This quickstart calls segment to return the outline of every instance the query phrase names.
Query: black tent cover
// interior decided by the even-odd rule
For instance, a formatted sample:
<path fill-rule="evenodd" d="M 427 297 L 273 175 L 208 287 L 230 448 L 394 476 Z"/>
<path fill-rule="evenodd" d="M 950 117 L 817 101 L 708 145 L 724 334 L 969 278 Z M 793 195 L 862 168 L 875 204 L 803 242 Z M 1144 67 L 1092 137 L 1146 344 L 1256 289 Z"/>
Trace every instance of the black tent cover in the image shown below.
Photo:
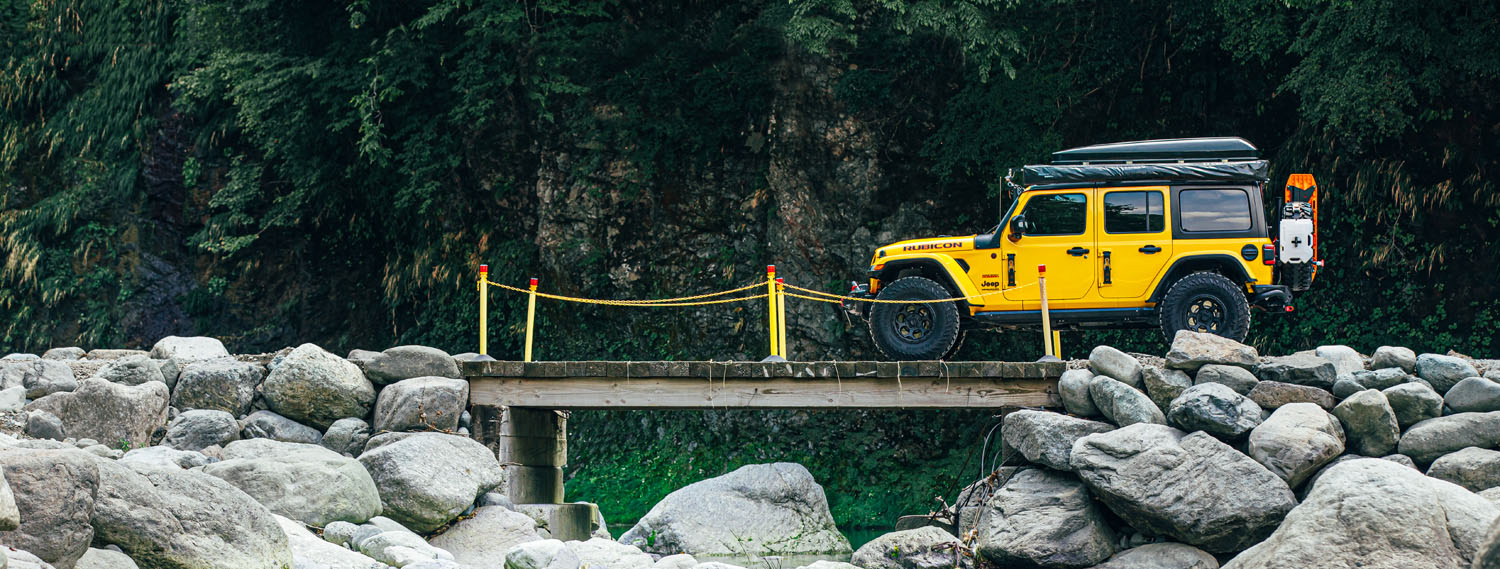
<path fill-rule="evenodd" d="M 1265 160 L 1243 160 L 1220 162 L 1111 164 L 1081 165 L 1029 165 L 1022 168 L 1022 184 L 1026 186 L 1043 184 L 1109 182 L 1163 180 L 1262 182 L 1269 180 L 1269 162 Z"/>

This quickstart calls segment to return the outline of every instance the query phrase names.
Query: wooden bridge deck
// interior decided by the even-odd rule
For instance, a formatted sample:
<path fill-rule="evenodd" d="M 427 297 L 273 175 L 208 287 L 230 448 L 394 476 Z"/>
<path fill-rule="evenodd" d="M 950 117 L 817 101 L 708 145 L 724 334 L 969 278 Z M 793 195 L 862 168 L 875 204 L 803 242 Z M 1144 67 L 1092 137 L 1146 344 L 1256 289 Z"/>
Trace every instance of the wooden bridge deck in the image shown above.
<path fill-rule="evenodd" d="M 538 362 L 488 361 L 464 363 L 462 372 L 469 381 L 471 405 L 554 409 L 879 408 L 932 409 L 1060 406 L 1056 380 L 1066 368 L 1062 362 L 761 362 L 689 362 L 667 361 L 633 362 Z"/>

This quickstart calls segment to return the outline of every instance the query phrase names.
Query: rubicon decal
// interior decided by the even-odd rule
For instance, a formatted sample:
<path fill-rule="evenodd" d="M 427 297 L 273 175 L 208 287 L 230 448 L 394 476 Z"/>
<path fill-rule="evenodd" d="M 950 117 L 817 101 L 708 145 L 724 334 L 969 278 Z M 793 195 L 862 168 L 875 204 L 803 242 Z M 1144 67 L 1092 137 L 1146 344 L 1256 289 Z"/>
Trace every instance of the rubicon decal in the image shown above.
<path fill-rule="evenodd" d="M 949 242 L 927 243 L 903 246 L 901 251 L 916 251 L 959 248 L 964 246 L 964 241 L 951 241 Z"/>

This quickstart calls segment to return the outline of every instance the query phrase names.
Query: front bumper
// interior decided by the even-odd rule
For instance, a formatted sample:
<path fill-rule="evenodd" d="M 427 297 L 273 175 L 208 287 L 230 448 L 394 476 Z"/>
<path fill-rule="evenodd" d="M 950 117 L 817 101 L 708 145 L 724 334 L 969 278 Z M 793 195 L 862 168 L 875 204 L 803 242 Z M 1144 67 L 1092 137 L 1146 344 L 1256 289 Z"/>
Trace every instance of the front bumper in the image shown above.
<path fill-rule="evenodd" d="M 869 284 L 858 284 L 853 287 L 847 296 L 852 298 L 841 301 L 841 307 L 848 313 L 856 317 L 863 319 L 868 319 L 870 307 L 874 304 L 866 301 L 875 297 L 869 291 Z"/>

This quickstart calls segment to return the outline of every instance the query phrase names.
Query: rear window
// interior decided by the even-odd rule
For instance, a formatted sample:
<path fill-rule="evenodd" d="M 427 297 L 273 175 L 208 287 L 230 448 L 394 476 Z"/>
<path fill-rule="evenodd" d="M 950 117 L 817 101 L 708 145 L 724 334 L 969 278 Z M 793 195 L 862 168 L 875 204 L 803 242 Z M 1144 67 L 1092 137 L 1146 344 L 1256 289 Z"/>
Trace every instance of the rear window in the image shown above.
<path fill-rule="evenodd" d="M 1162 231 L 1165 227 L 1165 220 L 1162 191 L 1123 191 L 1106 193 L 1104 197 L 1105 217 L 1105 231 L 1112 234 L 1129 233 L 1154 233 Z"/>
<path fill-rule="evenodd" d="M 1240 189 L 1194 189 L 1181 191 L 1178 198 L 1182 229 L 1189 232 L 1211 232 L 1244 231 L 1251 229 L 1252 223 L 1249 197 L 1247 191 Z"/>

